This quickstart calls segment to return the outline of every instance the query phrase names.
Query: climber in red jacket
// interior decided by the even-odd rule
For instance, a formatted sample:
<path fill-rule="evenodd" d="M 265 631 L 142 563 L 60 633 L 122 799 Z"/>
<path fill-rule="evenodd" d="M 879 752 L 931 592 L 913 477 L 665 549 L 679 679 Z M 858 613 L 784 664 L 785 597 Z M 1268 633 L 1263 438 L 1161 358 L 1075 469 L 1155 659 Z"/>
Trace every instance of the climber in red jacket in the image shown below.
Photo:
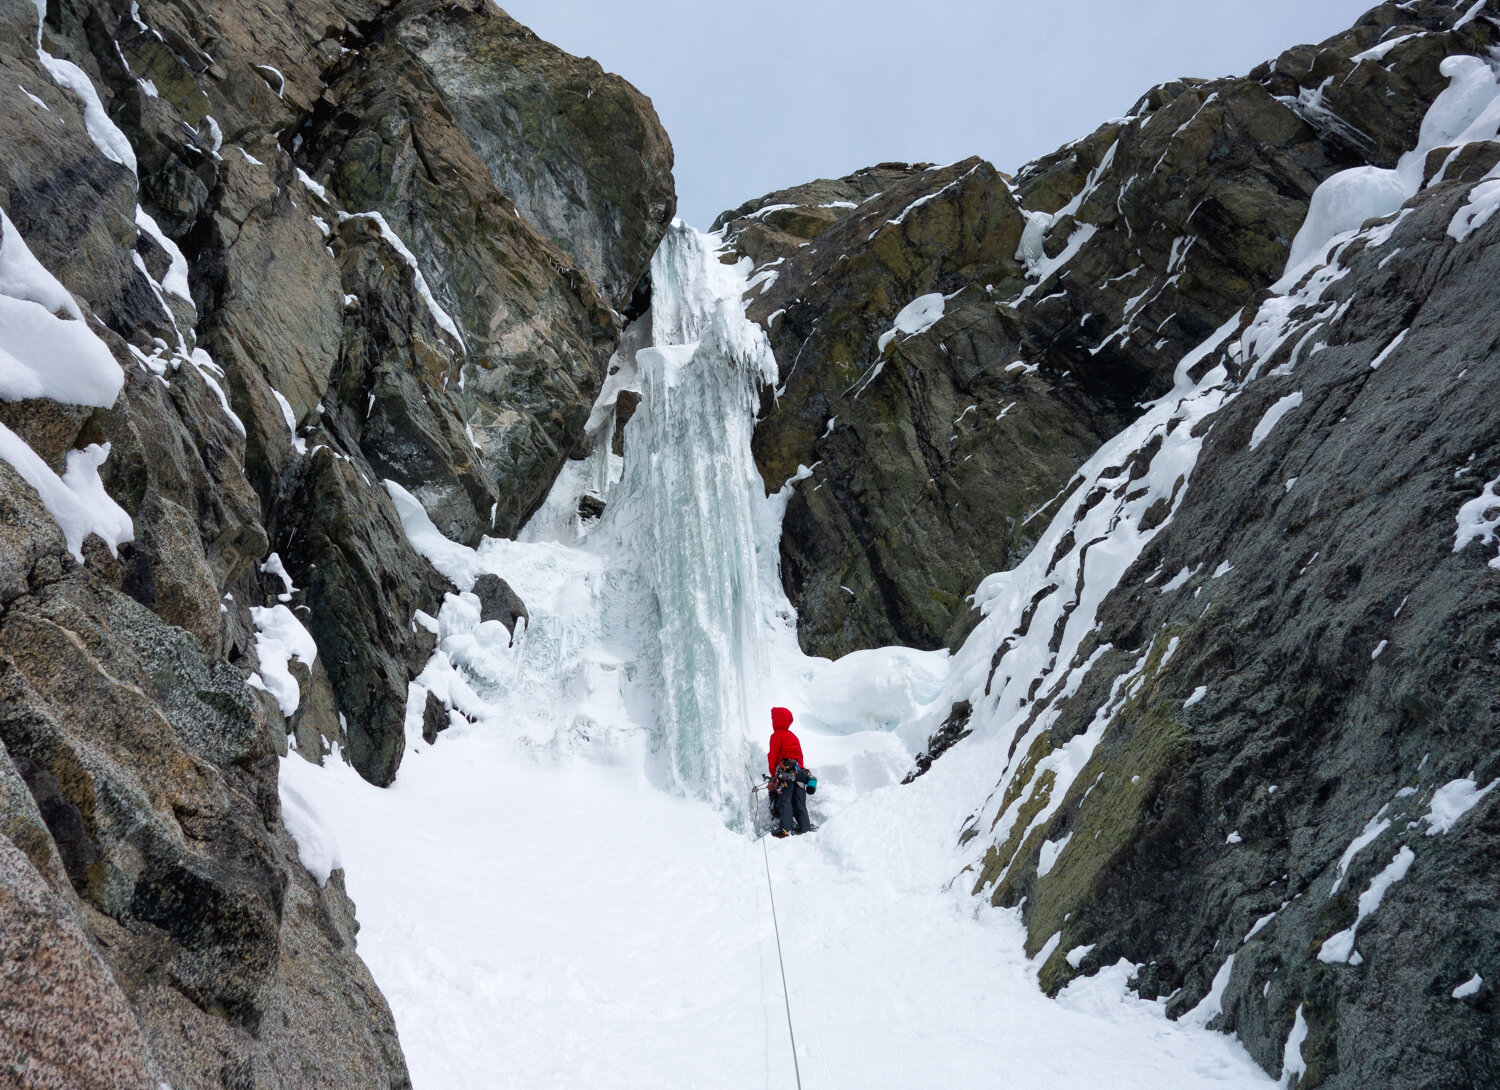
<path fill-rule="evenodd" d="M 779 838 L 811 831 L 812 827 L 808 814 L 805 787 L 808 777 L 799 738 L 789 729 L 793 719 L 791 711 L 783 707 L 775 707 L 770 710 L 773 728 L 768 751 L 768 762 L 771 789 L 770 800 L 772 815 L 778 825 L 772 834 Z"/>

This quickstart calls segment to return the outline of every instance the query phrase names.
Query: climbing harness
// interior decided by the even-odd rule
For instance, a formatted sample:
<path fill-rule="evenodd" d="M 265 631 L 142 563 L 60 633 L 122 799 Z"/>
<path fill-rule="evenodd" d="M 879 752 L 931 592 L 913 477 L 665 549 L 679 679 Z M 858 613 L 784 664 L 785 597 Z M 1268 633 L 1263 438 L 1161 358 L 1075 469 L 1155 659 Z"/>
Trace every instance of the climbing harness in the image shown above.
<path fill-rule="evenodd" d="M 818 786 L 817 777 L 788 757 L 778 768 L 775 778 L 762 774 L 762 783 L 755 784 L 749 768 L 745 767 L 745 775 L 749 788 L 749 806 L 753 840 L 759 840 L 772 833 L 776 827 L 774 816 L 763 825 L 758 797 L 763 790 L 769 793 L 791 786 L 794 782 L 803 786 L 809 796 L 816 794 Z M 808 831 L 813 831 L 817 826 L 809 826 Z"/>
<path fill-rule="evenodd" d="M 779 930 L 779 923 L 776 913 L 768 852 L 762 840 L 763 855 L 773 918 L 773 927 L 777 943 L 778 961 L 780 968 L 786 1014 L 797 1088 L 801 1090 L 800 1067 L 798 1061 L 783 958 Z"/>

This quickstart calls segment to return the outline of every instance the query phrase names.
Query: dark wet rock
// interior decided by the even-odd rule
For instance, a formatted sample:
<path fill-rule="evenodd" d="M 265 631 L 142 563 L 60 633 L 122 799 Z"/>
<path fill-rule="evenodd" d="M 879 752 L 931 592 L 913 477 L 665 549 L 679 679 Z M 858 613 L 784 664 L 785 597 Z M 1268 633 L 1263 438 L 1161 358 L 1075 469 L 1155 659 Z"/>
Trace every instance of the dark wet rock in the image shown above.
<path fill-rule="evenodd" d="M 384 787 L 394 780 L 403 752 L 405 698 L 408 683 L 428 661 L 436 642 L 430 632 L 410 621 L 417 609 L 435 613 L 447 583 L 407 542 L 392 501 L 350 457 L 329 446 L 300 462 L 287 487 L 287 508 L 296 518 L 273 522 L 273 540 L 307 607 L 304 624 L 315 639 L 338 705 L 348 721 L 347 759 L 367 779 Z"/>
<path fill-rule="evenodd" d="M 446 706 L 430 690 L 426 695 L 422 719 L 422 738 L 430 745 L 436 742 L 438 734 L 447 729 L 450 724 Z"/>
<path fill-rule="evenodd" d="M 929 739 L 925 750 L 916 757 L 916 768 L 901 781 L 907 785 L 930 770 L 934 761 L 943 755 L 955 744 L 972 733 L 968 725 L 973 712 L 972 704 L 966 700 L 954 704 L 947 719 Z"/>
<path fill-rule="evenodd" d="M 579 498 L 578 511 L 581 518 L 587 520 L 600 518 L 605 510 L 605 502 L 597 496 L 590 494 L 585 494 Z"/>
<path fill-rule="evenodd" d="M 616 398 L 615 411 L 615 421 L 611 443 L 612 453 L 621 458 L 624 454 L 624 429 L 641 403 L 641 395 L 633 391 L 621 390 Z"/>
<path fill-rule="evenodd" d="M 783 531 L 783 579 L 800 616 L 799 630 L 805 649 L 825 656 L 892 642 L 940 646 L 973 586 L 950 544 L 970 515 L 944 499 L 971 474 L 985 475 L 970 454 L 989 460 L 994 421 L 1004 403 L 985 400 L 1026 384 L 1003 370 L 1015 357 L 993 346 L 1001 332 L 976 324 L 979 309 L 998 315 L 982 286 L 969 298 L 953 301 L 932 339 L 891 340 L 876 357 L 876 343 L 906 303 L 931 292 L 961 292 L 967 283 L 1000 284 L 1020 277 L 1014 257 L 1025 222 L 1005 180 L 987 164 L 974 159 L 939 170 L 891 170 L 888 186 L 767 272 L 776 278 L 752 289 L 751 316 L 767 323 L 781 369 L 780 385 L 754 437 L 754 451 L 768 488 L 777 489 L 806 465 L 813 473 L 794 488 Z M 1096 440 L 1085 430 L 1070 457 L 1041 453 L 1055 462 L 1044 480 L 1075 465 Z M 970 534 L 970 549 L 1005 540 L 998 511 L 982 534 Z M 1012 458 L 1012 491 L 1027 491 L 1032 473 Z"/>
<path fill-rule="evenodd" d="M 504 579 L 492 573 L 483 573 L 476 579 L 472 591 L 481 603 L 481 621 L 500 621 L 511 634 L 513 643 L 517 621 L 524 620 L 529 627 L 530 620 L 525 604 Z"/>
<path fill-rule="evenodd" d="M 504 490 L 486 468 L 473 437 L 462 392 L 456 387 L 464 360 L 413 289 L 413 272 L 370 219 L 347 220 L 338 233 L 343 290 L 354 299 L 346 310 L 341 355 L 330 387 L 324 394 L 323 415 L 355 444 L 375 475 L 401 484 L 419 500 L 439 530 L 454 539 L 474 544 L 490 526 L 491 515 Z"/>
<path fill-rule="evenodd" d="M 320 657 L 310 668 L 293 659 L 289 666 L 299 683 L 301 698 L 297 711 L 288 721 L 289 734 L 296 742 L 295 749 L 300 756 L 314 764 L 322 765 L 325 756 L 348 747 L 348 737 L 340 716 L 337 699 L 323 661 Z"/>

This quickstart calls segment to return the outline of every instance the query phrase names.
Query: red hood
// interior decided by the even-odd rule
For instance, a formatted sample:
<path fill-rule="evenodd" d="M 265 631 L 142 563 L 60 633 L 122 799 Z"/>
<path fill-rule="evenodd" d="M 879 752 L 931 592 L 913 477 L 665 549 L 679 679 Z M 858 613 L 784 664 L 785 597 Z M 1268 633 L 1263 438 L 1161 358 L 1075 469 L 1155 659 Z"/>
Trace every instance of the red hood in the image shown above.
<path fill-rule="evenodd" d="M 782 707 L 772 707 L 771 712 L 771 719 L 774 732 L 788 729 L 793 721 L 793 715 L 789 709 Z"/>

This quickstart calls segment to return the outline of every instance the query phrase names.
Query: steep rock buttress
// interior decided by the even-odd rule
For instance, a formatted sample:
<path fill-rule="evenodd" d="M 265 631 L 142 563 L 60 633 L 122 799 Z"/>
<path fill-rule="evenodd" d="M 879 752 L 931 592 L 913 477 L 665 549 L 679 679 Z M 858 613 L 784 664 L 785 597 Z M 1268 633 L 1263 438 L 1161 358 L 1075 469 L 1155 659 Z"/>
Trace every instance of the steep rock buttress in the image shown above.
<path fill-rule="evenodd" d="M 314 762 L 336 750 L 376 784 L 397 775 L 408 683 L 429 659 L 434 639 L 421 622 L 448 584 L 409 544 L 384 482 L 406 486 L 447 534 L 511 533 L 539 503 L 583 429 L 649 260 L 674 213 L 670 145 L 648 101 L 623 81 L 545 44 L 489 4 L 320 2 L 270 9 L 215 2 L 0 2 L 0 66 L 12 90 L 0 96 L 0 289 L 8 330 L 0 407 L 0 607 L 0 955 L 7 977 L 0 1064 L 34 1086 L 400 1087 L 408 1083 L 390 1012 L 354 950 L 355 920 L 335 859 L 314 866 L 288 834 L 302 803 L 278 791 L 278 759 L 289 743 Z"/>

